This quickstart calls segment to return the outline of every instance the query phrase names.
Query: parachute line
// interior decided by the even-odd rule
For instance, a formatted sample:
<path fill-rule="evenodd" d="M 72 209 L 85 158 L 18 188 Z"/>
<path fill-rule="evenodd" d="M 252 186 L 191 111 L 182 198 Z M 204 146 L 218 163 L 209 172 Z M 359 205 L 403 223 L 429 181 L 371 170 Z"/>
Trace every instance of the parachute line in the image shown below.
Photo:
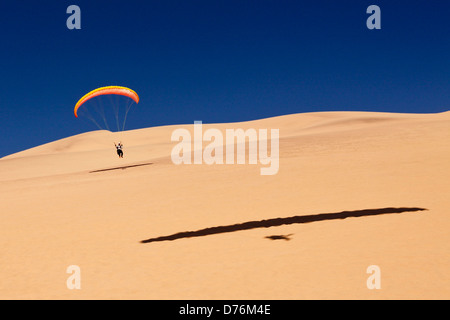
<path fill-rule="evenodd" d="M 82 112 L 83 116 L 90 120 L 90 121 L 96 125 L 99 130 L 104 130 L 104 128 L 102 128 L 91 114 L 87 108 L 84 108 Z"/>
<path fill-rule="evenodd" d="M 105 113 L 103 104 L 101 100 L 100 100 L 94 99 L 96 100 L 93 100 L 95 104 L 95 108 L 97 112 L 100 116 L 102 119 L 105 126 L 108 131 L 111 131 L 108 125 L 108 124 Z"/>
<path fill-rule="evenodd" d="M 117 130 L 118 131 L 120 131 L 119 118 L 119 104 L 118 95 L 117 97 L 116 95 L 114 100 L 110 95 L 108 96 L 113 109 L 116 122 Z"/>
<path fill-rule="evenodd" d="M 132 101 L 128 104 L 127 104 L 124 120 L 122 128 L 122 131 L 124 131 L 127 118 L 128 113 L 131 108 L 131 107 L 133 103 L 133 101 Z"/>

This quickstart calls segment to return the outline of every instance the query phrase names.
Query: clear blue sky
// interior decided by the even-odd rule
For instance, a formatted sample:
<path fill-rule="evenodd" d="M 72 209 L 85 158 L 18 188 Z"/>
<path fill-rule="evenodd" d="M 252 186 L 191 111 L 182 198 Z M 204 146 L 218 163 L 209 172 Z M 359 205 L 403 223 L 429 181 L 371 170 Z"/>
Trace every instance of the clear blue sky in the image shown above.
<path fill-rule="evenodd" d="M 60 0 L 36 1 L 0 1 L 0 108 L 2 145 L 0 149 L 0 157 L 45 143 L 95 129 L 73 116 L 73 107 L 77 100 L 90 90 L 107 85 L 120 85 L 132 88 L 140 95 L 141 101 L 127 121 L 127 129 L 132 129 L 171 124 L 192 123 L 197 119 L 206 123 L 241 121 L 302 112 L 341 110 L 428 113 L 450 110 L 450 1 L 430 0 L 397 1 L 361 0 L 292 0 L 145 0 L 109 1 Z M 68 30 L 66 8 L 73 3 L 81 8 L 81 30 Z M 381 30 L 368 30 L 366 8 L 374 3 L 381 8 Z"/>

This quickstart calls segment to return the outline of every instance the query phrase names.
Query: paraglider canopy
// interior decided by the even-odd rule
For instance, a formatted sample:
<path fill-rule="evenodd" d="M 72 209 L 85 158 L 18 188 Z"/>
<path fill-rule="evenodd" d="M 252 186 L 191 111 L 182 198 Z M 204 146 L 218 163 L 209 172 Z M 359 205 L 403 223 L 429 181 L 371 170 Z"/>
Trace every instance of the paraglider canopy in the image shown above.
<path fill-rule="evenodd" d="M 74 111 L 75 117 L 79 117 L 77 113 L 80 106 L 84 104 L 88 100 L 101 95 L 106 95 L 111 94 L 120 95 L 128 97 L 132 99 L 137 103 L 139 103 L 139 97 L 136 92 L 131 89 L 125 87 L 117 86 L 105 86 L 107 87 L 102 87 L 94 90 L 90 92 L 85 95 L 79 100 L 75 106 Z"/>

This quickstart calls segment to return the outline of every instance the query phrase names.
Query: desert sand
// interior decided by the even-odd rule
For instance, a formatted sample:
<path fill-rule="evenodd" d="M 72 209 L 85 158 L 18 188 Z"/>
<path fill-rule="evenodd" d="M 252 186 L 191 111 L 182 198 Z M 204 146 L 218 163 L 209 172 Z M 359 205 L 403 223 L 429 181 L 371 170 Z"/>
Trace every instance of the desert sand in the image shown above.
<path fill-rule="evenodd" d="M 279 171 L 275 176 L 260 175 L 261 164 L 173 165 L 170 155 L 175 143 L 170 138 L 173 131 L 180 127 L 192 130 L 193 124 L 157 127 L 122 132 L 94 131 L 63 139 L 8 156 L 0 159 L 0 191 L 2 205 L 0 231 L 0 299 L 450 299 L 450 112 L 435 114 L 407 114 L 356 112 L 320 112 L 289 115 L 240 123 L 204 124 L 204 128 L 279 128 Z M 68 277 L 67 268 L 72 265 L 79 266 L 81 271 L 81 289 L 69 290 L 66 284 Z M 369 289 L 367 268 L 372 265 L 379 266 L 381 289 Z M 125 157 L 118 159 L 112 142 L 123 141 Z"/>

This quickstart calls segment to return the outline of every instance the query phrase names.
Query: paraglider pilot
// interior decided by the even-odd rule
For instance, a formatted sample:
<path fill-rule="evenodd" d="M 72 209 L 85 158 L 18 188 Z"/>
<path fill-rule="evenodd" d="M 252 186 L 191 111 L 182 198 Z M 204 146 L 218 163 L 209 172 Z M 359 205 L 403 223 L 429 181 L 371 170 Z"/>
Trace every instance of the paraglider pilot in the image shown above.
<path fill-rule="evenodd" d="M 123 146 L 121 142 L 120 141 L 117 145 L 114 141 L 114 144 L 117 150 L 117 155 L 118 153 L 119 158 L 123 158 L 123 152 L 122 150 Z"/>

